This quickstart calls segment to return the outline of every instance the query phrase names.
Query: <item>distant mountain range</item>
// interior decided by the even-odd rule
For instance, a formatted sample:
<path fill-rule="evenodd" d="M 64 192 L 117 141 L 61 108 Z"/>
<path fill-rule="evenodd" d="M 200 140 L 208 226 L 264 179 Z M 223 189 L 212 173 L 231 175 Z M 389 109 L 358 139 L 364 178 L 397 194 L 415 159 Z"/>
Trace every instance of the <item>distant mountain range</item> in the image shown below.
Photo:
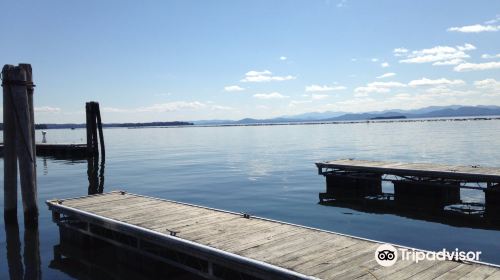
<path fill-rule="evenodd" d="M 194 121 L 194 125 L 225 125 L 264 124 L 295 123 L 293 122 L 317 122 L 340 121 L 357 121 L 379 119 L 402 119 L 425 118 L 462 117 L 493 116 L 500 116 L 500 106 L 487 105 L 471 106 L 452 105 L 450 106 L 433 106 L 411 110 L 404 110 L 398 109 L 361 113 L 334 112 L 330 111 L 322 112 L 314 112 L 268 119 L 260 119 L 246 118 L 234 121 L 228 120 L 212 120 Z"/>

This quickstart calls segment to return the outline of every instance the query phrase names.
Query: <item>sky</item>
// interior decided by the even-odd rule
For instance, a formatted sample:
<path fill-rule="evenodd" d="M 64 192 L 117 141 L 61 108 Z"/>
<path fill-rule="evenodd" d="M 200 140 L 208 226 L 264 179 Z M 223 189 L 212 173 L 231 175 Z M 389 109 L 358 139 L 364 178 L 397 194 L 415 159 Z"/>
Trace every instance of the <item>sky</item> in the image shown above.
<path fill-rule="evenodd" d="M 99 101 L 104 122 L 189 121 L 215 119 L 267 118 L 322 111 L 361 112 L 394 109 L 412 109 L 437 105 L 500 105 L 500 1 L 420 1 L 354 0 L 256 0 L 248 1 L 200 0 L 156 1 L 100 0 L 72 1 L 65 0 L 25 1 L 0 0 L 0 33 L 0 63 L 5 64 L 32 63 L 35 85 L 36 123 L 85 123 L 85 101 Z"/>

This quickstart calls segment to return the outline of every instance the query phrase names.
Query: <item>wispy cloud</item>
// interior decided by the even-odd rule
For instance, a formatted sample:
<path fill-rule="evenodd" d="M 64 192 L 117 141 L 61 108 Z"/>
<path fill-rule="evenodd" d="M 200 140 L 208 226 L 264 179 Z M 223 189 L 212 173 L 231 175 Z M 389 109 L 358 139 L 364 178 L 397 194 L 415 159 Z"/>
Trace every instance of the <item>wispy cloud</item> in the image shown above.
<path fill-rule="evenodd" d="M 344 90 L 347 88 L 344 86 L 336 86 L 318 85 L 309 85 L 311 86 L 306 86 L 305 89 L 306 92 L 326 92 L 333 91 Z"/>
<path fill-rule="evenodd" d="M 500 22 L 500 15 L 497 15 L 494 19 L 483 22 L 485 23 L 479 24 L 475 24 L 456 27 L 451 27 L 447 29 L 447 31 L 452 32 L 470 33 L 491 32 L 495 32 L 500 31 L 500 25 L 497 24 Z"/>
<path fill-rule="evenodd" d="M 102 108 L 102 111 L 108 113 L 134 113 L 145 112 L 160 113 L 171 112 L 186 111 L 209 110 L 221 110 L 225 111 L 230 110 L 234 110 L 234 108 L 226 106 L 215 104 L 214 102 L 186 101 L 174 101 L 170 102 L 154 104 L 150 106 L 146 106 L 134 108 L 127 108 L 105 107 Z"/>
<path fill-rule="evenodd" d="M 458 65 L 454 67 L 454 71 L 459 72 L 474 71 L 489 70 L 496 69 L 500 69 L 500 62 L 487 62 L 485 63 L 463 63 Z"/>
<path fill-rule="evenodd" d="M 474 45 L 467 43 L 466 44 L 453 47 L 449 46 L 436 46 L 431 48 L 425 49 L 410 51 L 404 53 L 400 52 L 395 53 L 395 55 L 402 56 L 406 58 L 399 60 L 400 63 L 433 63 L 433 65 L 453 65 L 462 62 L 466 58 L 471 57 L 465 52 L 477 49 Z"/>
<path fill-rule="evenodd" d="M 282 61 L 284 61 L 288 59 L 286 56 L 280 56 L 280 58 L 278 58 Z"/>
<path fill-rule="evenodd" d="M 284 76 L 274 76 L 271 71 L 267 70 L 261 71 L 253 71 L 253 70 L 246 73 L 244 78 L 240 81 L 243 82 L 260 82 L 279 81 L 283 81 L 296 79 L 296 77 L 290 75 Z"/>
<path fill-rule="evenodd" d="M 389 72 L 376 77 L 377 79 L 381 79 L 395 76 L 396 74 L 397 73 Z"/>
<path fill-rule="evenodd" d="M 34 110 L 35 112 L 42 113 L 56 113 L 61 112 L 61 109 L 57 107 L 43 106 L 41 107 L 35 107 Z"/>
<path fill-rule="evenodd" d="M 452 27 L 447 29 L 447 31 L 455 32 L 470 33 L 490 32 L 495 32 L 500 30 L 500 26 L 492 25 L 473 24 L 475 25 L 462 26 L 460 27 Z"/>
<path fill-rule="evenodd" d="M 366 86 L 360 87 L 355 88 L 354 92 L 356 97 L 361 97 L 366 96 L 370 93 L 385 93 L 390 92 L 392 88 L 399 88 L 404 87 L 407 85 L 399 82 L 390 81 L 392 82 L 376 82 L 368 83 Z"/>
<path fill-rule="evenodd" d="M 341 0 L 337 3 L 336 7 L 337 5 L 337 8 L 341 8 L 346 7 L 347 3 L 347 0 Z"/>
<path fill-rule="evenodd" d="M 449 80 L 445 78 L 435 79 L 429 79 L 424 77 L 424 78 L 419 79 L 417 80 L 413 80 L 408 83 L 408 85 L 412 87 L 425 86 L 435 86 L 448 85 L 446 86 L 455 85 L 463 85 L 466 83 L 462 80 L 457 79 L 453 80 Z"/>
<path fill-rule="evenodd" d="M 500 81 L 494 80 L 496 79 L 488 78 L 490 79 L 479 80 L 474 82 L 474 85 L 479 89 L 488 91 L 494 94 L 495 95 L 500 95 Z"/>
<path fill-rule="evenodd" d="M 395 48 L 393 51 L 394 56 L 398 57 L 401 56 L 405 55 L 409 50 L 405 48 Z"/>
<path fill-rule="evenodd" d="M 481 58 L 485 59 L 500 58 L 500 53 L 498 54 L 491 55 L 489 54 L 485 54 L 481 55 Z"/>
<path fill-rule="evenodd" d="M 371 58 L 371 62 L 377 62 L 380 60 L 377 58 Z"/>
<path fill-rule="evenodd" d="M 314 100 L 320 100 L 325 99 L 329 97 L 329 95 L 325 94 L 312 94 L 311 97 Z"/>
<path fill-rule="evenodd" d="M 382 68 L 386 68 L 390 66 L 391 65 L 387 62 L 384 62 L 380 64 Z"/>
<path fill-rule="evenodd" d="M 228 86 L 224 87 L 224 91 L 231 92 L 233 92 L 244 91 L 245 89 L 237 85 L 230 85 L 232 86 Z"/>
<path fill-rule="evenodd" d="M 277 92 L 274 92 L 270 93 L 266 93 L 254 94 L 253 97 L 259 99 L 281 99 L 288 98 L 288 96 L 283 95 Z"/>

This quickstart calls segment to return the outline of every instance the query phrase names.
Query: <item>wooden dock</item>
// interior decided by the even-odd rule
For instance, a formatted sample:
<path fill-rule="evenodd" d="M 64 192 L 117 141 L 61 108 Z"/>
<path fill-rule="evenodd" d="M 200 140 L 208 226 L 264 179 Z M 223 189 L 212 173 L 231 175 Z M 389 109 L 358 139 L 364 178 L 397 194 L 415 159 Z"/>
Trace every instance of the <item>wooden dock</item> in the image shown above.
<path fill-rule="evenodd" d="M 86 157 L 87 153 L 87 145 L 85 144 L 57 143 L 59 144 L 43 143 L 36 143 L 36 156 L 44 156 L 67 157 L 76 157 L 81 158 Z M 4 148 L 3 144 L 0 144 L 0 156 L 3 156 L 3 152 Z"/>
<path fill-rule="evenodd" d="M 390 174 L 402 176 L 415 176 L 425 178 L 450 179 L 458 180 L 466 182 L 475 182 L 500 183 L 500 168 L 496 167 L 485 167 L 477 165 L 464 166 L 456 165 L 448 165 L 428 163 L 409 163 L 395 162 L 375 161 L 348 159 L 342 159 L 317 163 L 316 164 L 321 175 L 331 170 L 339 170 L 355 172 L 365 172 L 377 174 Z"/>
<path fill-rule="evenodd" d="M 400 209 L 406 209 L 434 211 L 439 211 L 448 205 L 462 204 L 460 189 L 476 189 L 484 192 L 484 210 L 483 217 L 493 224 L 500 224 L 500 168 L 496 167 L 447 165 L 427 163 L 413 163 L 391 162 L 345 159 L 336 160 L 316 163 L 318 174 L 326 176 L 326 192 L 319 194 L 320 203 L 326 200 L 348 201 L 372 199 L 383 196 L 382 189 L 382 181 L 389 181 L 394 185 L 393 202 Z"/>
<path fill-rule="evenodd" d="M 46 201 L 53 214 L 53 219 L 59 226 L 62 234 L 69 231 L 92 237 L 186 270 L 209 279 L 408 279 L 498 279 L 500 275 L 500 267 L 476 262 L 436 261 L 422 261 L 418 262 L 398 260 L 393 266 L 387 267 L 380 266 L 375 259 L 375 251 L 381 242 L 346 235 L 252 216 L 167 200 L 126 193 L 118 191 L 104 194 L 68 199 Z"/>

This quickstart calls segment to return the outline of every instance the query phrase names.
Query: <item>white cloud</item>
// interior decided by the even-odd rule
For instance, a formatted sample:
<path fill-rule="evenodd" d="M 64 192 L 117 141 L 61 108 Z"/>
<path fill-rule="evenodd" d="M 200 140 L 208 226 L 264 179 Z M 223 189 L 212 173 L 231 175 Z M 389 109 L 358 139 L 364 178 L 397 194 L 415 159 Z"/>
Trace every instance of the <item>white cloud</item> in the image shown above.
<path fill-rule="evenodd" d="M 41 107 L 35 107 L 34 110 L 35 112 L 44 113 L 57 113 L 61 111 L 61 109 L 57 107 L 43 106 Z"/>
<path fill-rule="evenodd" d="M 291 102 L 290 100 L 289 106 L 291 107 L 303 104 L 312 103 L 312 100 L 292 100 Z"/>
<path fill-rule="evenodd" d="M 173 101 L 175 102 L 170 102 L 158 104 L 155 104 L 151 106 L 137 108 L 135 111 L 140 112 L 168 112 L 184 110 L 195 110 L 205 108 L 207 107 L 207 105 L 201 102 L 197 101 L 190 102 L 182 101 Z"/>
<path fill-rule="evenodd" d="M 444 63 L 453 63 L 457 62 L 457 59 L 464 60 L 462 59 L 470 57 L 466 52 L 477 48 L 473 45 L 467 43 L 461 46 L 452 47 L 448 46 L 438 46 L 431 48 L 419 50 L 415 50 L 411 52 L 405 53 L 405 58 L 398 61 L 401 63 L 435 63 L 439 62 Z"/>
<path fill-rule="evenodd" d="M 288 98 L 288 96 L 283 95 L 277 92 L 273 92 L 265 94 L 267 93 L 254 94 L 253 96 L 254 98 L 263 99 L 281 99 Z"/>
<path fill-rule="evenodd" d="M 358 97 L 366 96 L 370 93 L 386 93 L 391 91 L 391 88 L 396 88 L 405 87 L 406 85 L 402 83 L 398 82 L 390 81 L 392 82 L 374 82 L 370 83 L 365 86 L 361 87 L 357 87 L 354 91 L 355 92 L 355 96 Z"/>
<path fill-rule="evenodd" d="M 388 62 L 383 62 L 382 64 L 381 62 L 381 67 L 384 68 L 389 67 L 390 66 Z"/>
<path fill-rule="evenodd" d="M 393 51 L 394 56 L 398 56 L 396 57 L 402 56 L 407 53 L 408 53 L 409 50 L 405 48 L 395 48 Z"/>
<path fill-rule="evenodd" d="M 447 31 L 456 32 L 469 33 L 490 32 L 495 32 L 500 30 L 500 24 L 499 26 L 495 25 L 489 25 L 475 24 L 473 25 L 464 26 L 458 27 L 451 27 L 447 29 Z"/>
<path fill-rule="evenodd" d="M 500 53 L 498 54 L 493 55 L 487 54 L 485 54 L 481 55 L 481 58 L 485 59 L 500 58 Z"/>
<path fill-rule="evenodd" d="M 285 56 L 280 56 L 280 58 L 279 59 L 283 61 L 287 60 L 287 57 Z"/>
<path fill-rule="evenodd" d="M 490 79 L 479 80 L 474 82 L 474 84 L 477 88 L 485 90 L 490 90 L 494 91 L 498 94 L 500 94 L 500 81 L 494 80 L 496 79 L 488 78 Z"/>
<path fill-rule="evenodd" d="M 474 71 L 487 70 L 496 69 L 500 69 L 500 62 L 487 62 L 485 63 L 463 63 L 458 65 L 454 67 L 454 71 L 459 72 Z"/>
<path fill-rule="evenodd" d="M 347 88 L 344 86 L 332 86 L 322 85 L 324 86 L 318 85 L 313 85 L 309 86 L 306 86 L 305 89 L 306 92 L 326 92 L 330 91 L 343 90 Z"/>
<path fill-rule="evenodd" d="M 432 86 L 449 85 L 447 86 L 456 85 L 463 85 L 466 83 L 462 80 L 457 80 L 459 79 L 454 80 L 450 80 L 443 78 L 431 80 L 433 79 L 424 78 L 417 80 L 413 80 L 408 83 L 408 85 L 412 87 L 423 86 Z"/>
<path fill-rule="evenodd" d="M 494 24 L 500 22 L 500 14 L 499 14 L 495 16 L 497 17 L 491 20 L 486 21 L 483 23 L 488 24 Z"/>
<path fill-rule="evenodd" d="M 228 106 L 216 105 L 211 105 L 210 108 L 212 110 L 227 111 L 231 111 L 235 109 L 233 108 Z"/>
<path fill-rule="evenodd" d="M 336 6 L 338 7 L 336 8 L 342 8 L 346 6 L 347 2 L 347 0 L 340 0 Z"/>
<path fill-rule="evenodd" d="M 245 78 L 240 81 L 243 82 L 260 82 L 279 81 L 283 81 L 296 79 L 296 77 L 290 75 L 286 76 L 274 76 L 271 74 L 273 73 L 268 70 L 263 70 L 265 71 L 250 71 L 245 74 Z"/>
<path fill-rule="evenodd" d="M 389 72 L 387 73 L 385 73 L 381 75 L 376 77 L 378 79 L 386 78 L 395 76 L 396 74 L 397 73 Z"/>
<path fill-rule="evenodd" d="M 464 60 L 457 58 L 455 59 L 448 60 L 442 61 L 438 61 L 433 63 L 432 65 L 438 66 L 442 66 L 455 65 L 459 64 L 463 62 L 464 62 Z"/>
<path fill-rule="evenodd" d="M 325 99 L 329 97 L 329 95 L 325 94 L 312 94 L 311 97 L 314 100 L 320 100 Z"/>
<path fill-rule="evenodd" d="M 224 87 L 224 91 L 231 92 L 233 92 L 244 91 L 245 89 L 237 85 L 231 85 L 233 86 L 228 86 Z"/>
<path fill-rule="evenodd" d="M 371 61 L 373 62 L 377 62 L 380 60 L 377 58 L 372 58 Z"/>

